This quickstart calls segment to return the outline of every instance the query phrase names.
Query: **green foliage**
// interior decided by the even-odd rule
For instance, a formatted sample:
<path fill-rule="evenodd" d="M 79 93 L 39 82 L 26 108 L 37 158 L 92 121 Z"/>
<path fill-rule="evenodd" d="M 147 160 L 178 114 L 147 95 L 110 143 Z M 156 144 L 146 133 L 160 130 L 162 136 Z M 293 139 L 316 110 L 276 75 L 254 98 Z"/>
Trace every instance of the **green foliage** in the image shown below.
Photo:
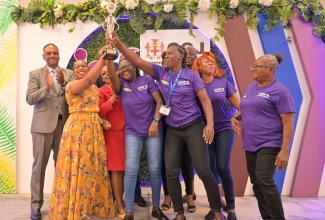
<path fill-rule="evenodd" d="M 11 158 L 4 154 L 0 151 L 0 194 L 5 193 L 15 193 L 16 177 L 16 172 L 15 159 L 13 158 Z"/>
<path fill-rule="evenodd" d="M 249 29 L 256 29 L 259 22 L 258 14 L 263 13 L 267 16 L 267 25 L 263 28 L 267 31 L 273 28 L 279 23 L 285 26 L 295 15 L 296 6 L 298 7 L 304 20 L 308 22 L 313 22 L 316 27 L 314 33 L 321 37 L 325 35 L 324 29 L 325 23 L 325 12 L 319 0 L 275 0 L 269 5 L 260 4 L 258 0 L 239 0 L 237 5 L 230 5 L 230 0 L 199 0 L 211 3 L 208 13 L 210 19 L 216 14 L 218 17 L 215 29 L 217 33 L 214 39 L 218 39 L 223 36 L 223 25 L 228 19 L 232 19 L 242 15 L 246 12 L 247 16 L 247 20 L 246 24 Z M 120 2 L 117 5 L 117 9 L 114 14 L 116 17 L 126 15 L 130 15 L 130 23 L 132 28 L 136 33 L 143 34 L 146 30 L 148 26 L 154 23 L 154 31 L 160 30 L 163 21 L 168 21 L 176 25 L 180 25 L 185 21 L 190 20 L 189 34 L 193 36 L 193 28 L 196 15 L 202 10 L 207 10 L 201 7 L 198 0 L 176 0 L 158 1 L 151 5 L 144 0 L 140 0 L 136 5 L 130 8 L 126 5 Z M 64 24 L 68 22 L 74 22 L 78 20 L 84 21 L 89 20 L 102 24 L 107 13 L 105 8 L 100 7 L 101 0 L 90 0 L 81 4 L 75 5 L 60 3 L 55 6 L 55 0 L 43 1 L 45 0 L 32 0 L 27 9 L 19 6 L 15 8 L 11 14 L 12 20 L 19 24 L 24 22 L 37 23 L 42 27 L 47 26 L 53 26 L 57 24 Z M 171 12 L 167 9 L 166 5 L 173 5 Z M 156 19 L 153 19 L 152 15 L 156 15 Z M 186 12 L 189 11 L 189 20 Z M 73 27 L 70 31 L 74 31 Z"/>
<path fill-rule="evenodd" d="M 0 151 L 4 153 L 6 155 L 11 158 L 15 158 L 16 154 L 16 133 L 15 122 L 15 118 L 10 115 L 12 114 L 9 114 L 8 110 L 0 104 Z"/>
<path fill-rule="evenodd" d="M 1 13 L 0 20 L 0 34 L 3 35 L 6 31 L 12 22 L 11 14 L 18 2 L 17 0 L 1 0 L 0 9 L 0 15 Z"/>

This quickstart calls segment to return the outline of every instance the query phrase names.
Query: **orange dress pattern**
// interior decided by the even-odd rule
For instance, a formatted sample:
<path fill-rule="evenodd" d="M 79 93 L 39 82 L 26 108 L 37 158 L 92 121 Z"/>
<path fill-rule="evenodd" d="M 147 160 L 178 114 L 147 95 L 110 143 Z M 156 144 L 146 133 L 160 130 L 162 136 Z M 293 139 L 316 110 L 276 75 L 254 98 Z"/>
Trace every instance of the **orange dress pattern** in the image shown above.
<path fill-rule="evenodd" d="M 69 92 L 70 82 L 66 87 L 66 97 L 69 108 L 70 115 L 65 125 L 62 136 L 55 172 L 52 194 L 50 204 L 49 219 L 58 220 L 79 220 L 86 214 L 91 214 L 103 218 L 115 217 L 115 213 L 112 190 L 107 168 L 106 146 L 101 125 L 101 120 L 98 114 L 99 110 L 99 93 L 97 87 L 94 85 L 81 93 L 75 95 Z"/>

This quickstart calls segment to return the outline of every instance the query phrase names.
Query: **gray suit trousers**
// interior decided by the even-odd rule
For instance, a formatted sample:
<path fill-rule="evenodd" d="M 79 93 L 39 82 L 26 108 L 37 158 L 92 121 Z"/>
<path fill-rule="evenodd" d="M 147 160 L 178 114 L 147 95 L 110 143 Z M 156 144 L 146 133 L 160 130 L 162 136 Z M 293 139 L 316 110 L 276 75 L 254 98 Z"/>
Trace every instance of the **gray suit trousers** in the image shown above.
<path fill-rule="evenodd" d="M 34 158 L 32 170 L 31 183 L 30 188 L 31 186 L 31 209 L 37 209 L 37 208 L 41 209 L 44 201 L 43 196 L 44 183 L 46 167 L 50 156 L 51 150 L 53 151 L 53 157 L 55 164 L 58 156 L 58 152 L 61 138 L 64 124 L 63 119 L 59 120 L 55 129 L 52 133 L 38 133 L 32 132 L 33 148 L 33 158 Z"/>

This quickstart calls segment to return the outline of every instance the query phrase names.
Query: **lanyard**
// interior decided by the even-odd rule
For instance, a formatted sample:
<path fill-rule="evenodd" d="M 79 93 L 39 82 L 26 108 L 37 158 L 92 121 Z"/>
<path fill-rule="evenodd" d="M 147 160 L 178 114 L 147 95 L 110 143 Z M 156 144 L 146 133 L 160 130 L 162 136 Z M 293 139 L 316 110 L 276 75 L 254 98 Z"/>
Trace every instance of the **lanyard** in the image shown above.
<path fill-rule="evenodd" d="M 172 73 L 168 72 L 170 73 L 170 90 L 166 104 L 168 106 L 170 103 L 172 94 L 177 84 L 181 74 L 182 70 L 182 68 L 178 73 L 176 78 L 173 84 Z"/>

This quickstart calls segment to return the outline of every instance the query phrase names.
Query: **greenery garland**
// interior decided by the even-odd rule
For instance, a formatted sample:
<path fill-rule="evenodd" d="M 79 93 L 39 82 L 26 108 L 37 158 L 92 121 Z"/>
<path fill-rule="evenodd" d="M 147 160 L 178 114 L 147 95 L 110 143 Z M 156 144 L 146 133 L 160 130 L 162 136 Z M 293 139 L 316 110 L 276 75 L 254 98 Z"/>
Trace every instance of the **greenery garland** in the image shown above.
<path fill-rule="evenodd" d="M 133 30 L 139 34 L 144 34 L 149 24 L 154 26 L 154 30 L 160 30 L 162 22 L 167 20 L 176 26 L 180 25 L 189 20 L 190 24 L 189 33 L 193 36 L 193 27 L 196 15 L 201 11 L 207 11 L 210 19 L 215 15 L 218 15 L 217 24 L 215 28 L 216 34 L 213 40 L 219 40 L 219 38 L 224 36 L 223 24 L 229 19 L 233 19 L 246 13 L 247 17 L 246 25 L 250 29 L 255 30 L 259 22 L 258 14 L 263 13 L 267 16 L 267 23 L 264 27 L 265 31 L 272 29 L 279 23 L 286 27 L 290 27 L 290 19 L 294 18 L 296 9 L 298 8 L 301 16 L 307 22 L 311 22 L 315 25 L 314 34 L 320 36 L 325 44 L 325 11 L 319 0 L 172 0 L 158 1 L 151 5 L 144 0 L 122 0 L 117 3 L 117 8 L 114 14 L 115 18 L 129 14 L 130 24 Z M 83 3 L 73 4 L 66 4 L 63 2 L 56 4 L 56 0 L 32 0 L 27 8 L 19 6 L 13 8 L 11 15 L 13 21 L 18 25 L 27 22 L 35 24 L 40 24 L 41 28 L 48 26 L 53 27 L 58 24 L 65 24 L 69 22 L 83 22 L 90 20 L 102 25 L 108 13 L 106 9 L 107 1 L 103 0 L 89 0 Z M 189 12 L 189 18 L 188 20 L 187 11 Z M 72 32 L 74 28 L 68 30 Z"/>

